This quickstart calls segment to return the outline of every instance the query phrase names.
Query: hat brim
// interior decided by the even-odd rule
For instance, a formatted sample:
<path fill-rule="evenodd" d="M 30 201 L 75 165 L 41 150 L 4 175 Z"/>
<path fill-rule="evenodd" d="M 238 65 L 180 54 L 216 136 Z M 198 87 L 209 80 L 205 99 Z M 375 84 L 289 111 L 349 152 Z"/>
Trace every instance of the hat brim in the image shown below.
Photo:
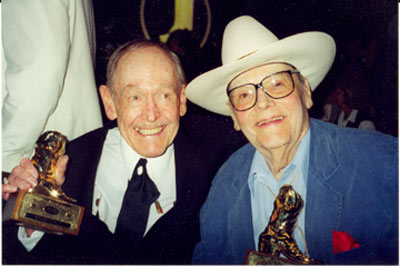
<path fill-rule="evenodd" d="M 267 46 L 246 57 L 239 60 L 222 66 L 204 73 L 193 80 L 186 86 L 186 95 L 190 101 L 210 111 L 226 116 L 230 115 L 227 105 L 228 99 L 226 92 L 226 87 L 233 77 L 242 72 L 253 67 L 266 63 L 273 62 L 284 62 L 295 66 L 308 81 L 313 91 L 323 79 L 329 70 L 333 62 L 335 54 L 335 43 L 331 36 L 322 32 L 305 32 L 282 39 Z"/>

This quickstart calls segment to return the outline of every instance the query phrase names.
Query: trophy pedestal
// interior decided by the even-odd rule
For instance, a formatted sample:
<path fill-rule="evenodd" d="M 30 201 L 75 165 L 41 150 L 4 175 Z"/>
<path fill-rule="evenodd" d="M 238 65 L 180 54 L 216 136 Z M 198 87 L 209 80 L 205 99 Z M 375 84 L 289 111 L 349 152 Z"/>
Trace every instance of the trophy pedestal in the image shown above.
<path fill-rule="evenodd" d="M 49 197 L 38 193 L 21 190 L 17 193 L 14 193 L 7 202 L 3 214 L 3 221 L 8 220 L 13 220 L 18 224 L 26 227 L 55 234 L 61 234 L 65 233 L 74 235 L 78 234 L 84 211 L 84 207 L 64 201 L 54 197 Z"/>
<path fill-rule="evenodd" d="M 298 262 L 293 262 L 286 258 L 273 256 L 273 255 L 263 253 L 252 250 L 247 250 L 247 251 L 244 264 L 247 265 L 297 265 L 300 263 Z"/>

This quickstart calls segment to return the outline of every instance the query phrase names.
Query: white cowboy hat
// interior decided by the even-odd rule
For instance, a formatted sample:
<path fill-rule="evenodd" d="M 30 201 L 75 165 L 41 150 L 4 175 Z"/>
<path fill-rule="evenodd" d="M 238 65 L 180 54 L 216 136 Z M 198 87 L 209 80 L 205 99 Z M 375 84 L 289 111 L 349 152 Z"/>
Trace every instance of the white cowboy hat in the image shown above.
<path fill-rule="evenodd" d="M 249 16 L 242 16 L 233 20 L 226 26 L 223 37 L 222 48 L 222 66 L 204 73 L 193 80 L 187 85 L 186 94 L 189 100 L 202 107 L 216 113 L 228 116 L 230 115 L 229 111 L 226 105 L 228 98 L 226 91 L 226 87 L 232 78 L 241 72 L 250 68 L 269 62 L 285 62 L 295 66 L 308 81 L 313 91 L 323 79 L 330 68 L 333 62 L 336 50 L 333 38 L 327 34 L 322 32 L 307 32 L 298 34 L 279 40 L 274 34 L 253 18 Z"/>

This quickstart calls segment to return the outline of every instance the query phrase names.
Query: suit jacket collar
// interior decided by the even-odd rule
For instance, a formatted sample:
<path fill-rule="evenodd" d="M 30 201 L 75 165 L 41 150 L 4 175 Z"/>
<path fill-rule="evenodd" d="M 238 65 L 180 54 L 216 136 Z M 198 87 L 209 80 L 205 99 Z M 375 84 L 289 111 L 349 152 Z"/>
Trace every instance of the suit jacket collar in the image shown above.
<path fill-rule="evenodd" d="M 328 180 L 332 177 L 339 166 L 339 157 L 337 148 L 338 146 L 338 141 L 334 132 L 327 130 L 322 126 L 322 122 L 314 119 L 310 119 L 311 142 L 310 149 L 310 162 L 309 171 L 316 175 L 322 182 Z"/>
<path fill-rule="evenodd" d="M 177 199 L 175 206 L 181 208 L 190 208 L 192 207 L 200 209 L 208 193 L 210 180 L 206 180 L 207 172 L 211 169 L 202 169 L 203 164 L 198 162 L 204 162 L 209 160 L 205 152 L 203 147 L 199 146 L 196 140 L 191 138 L 190 135 L 185 132 L 183 128 L 180 128 L 174 142 L 175 157 L 176 177 Z M 198 192 L 203 190 L 203 194 Z"/>
<path fill-rule="evenodd" d="M 230 236 L 229 242 L 234 244 L 232 247 L 232 253 L 235 257 L 239 256 L 235 261 L 241 261 L 244 255 L 236 250 L 256 249 L 253 236 L 254 237 L 251 207 L 250 190 L 248 184 L 248 178 L 253 157 L 256 149 L 250 144 L 246 144 L 242 149 L 241 157 L 235 161 L 240 162 L 243 167 L 240 167 L 239 172 L 233 175 L 237 178 L 232 182 L 232 186 L 230 189 L 234 194 L 235 202 L 232 209 L 229 213 L 228 221 L 236 221 L 228 224 L 232 228 L 228 228 L 228 232 L 232 232 Z M 237 227 L 238 223 L 241 226 Z"/>
<path fill-rule="evenodd" d="M 71 144 L 67 147 L 67 151 L 70 156 L 70 158 L 67 169 L 67 178 L 63 188 L 69 196 L 78 200 L 79 204 L 85 206 L 87 214 L 91 212 L 95 179 L 97 168 L 102 152 L 104 142 L 109 128 L 104 127 L 95 130 L 71 142 Z"/>
<path fill-rule="evenodd" d="M 246 180 L 246 185 L 242 186 L 240 190 L 236 191 L 237 195 L 237 202 L 229 213 L 228 221 L 228 227 L 228 232 L 233 232 L 227 237 L 231 238 L 229 242 L 238 244 L 240 247 L 232 247 L 232 253 L 234 257 L 240 256 L 239 261 L 244 258 L 244 254 L 237 252 L 237 250 L 245 250 L 247 249 L 256 250 L 257 247 L 255 246 L 254 237 L 252 217 L 250 195 L 250 191 Z M 233 228 L 239 224 L 241 225 L 237 228 Z M 240 204 L 240 202 L 246 203 L 248 204 Z M 229 222 L 230 221 L 236 221 L 233 223 Z M 238 262 L 238 259 L 234 260 Z"/>
<path fill-rule="evenodd" d="M 339 154 L 335 131 L 329 130 L 319 121 L 310 118 L 311 141 L 310 152 L 310 161 L 308 177 L 305 227 L 307 243 L 311 256 L 320 259 L 326 258 L 326 254 L 321 253 L 324 250 L 332 250 L 332 232 L 338 228 L 340 216 L 342 208 L 342 196 L 338 191 L 333 188 L 334 176 L 339 166 Z"/>

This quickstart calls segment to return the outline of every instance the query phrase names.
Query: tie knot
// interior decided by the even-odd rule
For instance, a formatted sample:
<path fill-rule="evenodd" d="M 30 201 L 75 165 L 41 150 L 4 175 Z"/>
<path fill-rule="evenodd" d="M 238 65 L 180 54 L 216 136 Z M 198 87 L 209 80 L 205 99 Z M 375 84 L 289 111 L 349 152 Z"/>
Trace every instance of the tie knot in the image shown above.
<path fill-rule="evenodd" d="M 147 161 L 147 159 L 141 158 L 138 162 L 136 166 L 135 171 L 138 175 L 142 175 L 146 167 Z"/>

